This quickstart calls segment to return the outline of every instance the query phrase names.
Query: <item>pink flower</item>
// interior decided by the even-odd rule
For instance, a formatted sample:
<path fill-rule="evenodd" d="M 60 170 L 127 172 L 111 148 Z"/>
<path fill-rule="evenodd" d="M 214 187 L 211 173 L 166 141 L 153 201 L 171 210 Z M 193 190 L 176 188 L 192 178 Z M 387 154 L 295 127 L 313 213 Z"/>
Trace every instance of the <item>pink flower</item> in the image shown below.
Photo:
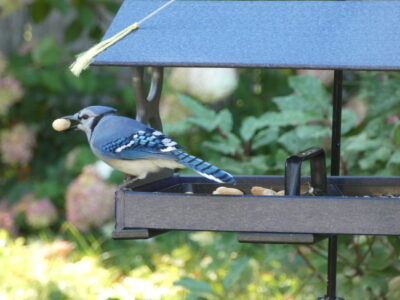
<path fill-rule="evenodd" d="M 0 77 L 0 116 L 6 114 L 11 106 L 20 100 L 23 95 L 23 90 L 21 85 L 19 81 L 17 81 L 14 77 L 8 76 L 4 78 Z"/>
<path fill-rule="evenodd" d="M 13 207 L 13 214 L 16 215 L 21 214 L 25 214 L 26 208 L 30 203 L 35 201 L 35 197 L 33 193 L 27 193 L 19 199 L 18 203 L 16 203 Z"/>
<path fill-rule="evenodd" d="M 85 167 L 83 171 L 76 179 L 72 181 L 67 190 L 66 197 L 66 206 L 67 220 L 82 232 L 86 232 L 90 230 L 91 227 L 99 227 L 112 218 L 114 211 L 114 195 L 116 188 L 115 186 L 107 183 L 98 176 L 93 165 L 90 165 Z"/>
<path fill-rule="evenodd" d="M 313 76 L 318 78 L 321 80 L 322 84 L 326 86 L 332 84 L 334 79 L 334 71 L 330 70 L 316 70 L 309 69 L 305 70 L 298 70 L 297 73 L 299 74 Z"/>
<path fill-rule="evenodd" d="M 13 213 L 11 209 L 9 209 L 6 203 L 6 199 L 0 199 L 0 229 L 4 229 L 8 231 L 11 235 L 17 235 L 18 231 L 18 229 L 15 223 Z"/>
<path fill-rule="evenodd" d="M 43 199 L 30 202 L 26 204 L 25 211 L 26 223 L 34 228 L 43 228 L 52 225 L 56 221 L 57 217 L 57 212 L 55 207 L 51 201 L 47 198 L 43 198 Z"/>
<path fill-rule="evenodd" d="M 7 62 L 4 57 L 4 56 L 0 51 L 0 76 L 4 73 L 7 66 Z"/>
<path fill-rule="evenodd" d="M 64 259 L 74 250 L 75 246 L 74 244 L 68 241 L 64 240 L 57 240 L 47 245 L 46 244 L 43 250 L 43 256 L 46 258 L 52 258 L 56 257 Z"/>
<path fill-rule="evenodd" d="M 386 118 L 386 123 L 389 124 L 395 124 L 400 121 L 400 115 L 391 115 Z"/>
<path fill-rule="evenodd" d="M 0 146 L 1 158 L 5 163 L 14 164 L 24 164 L 28 163 L 31 159 L 33 155 L 32 149 L 36 143 L 35 139 L 35 135 L 34 130 L 22 123 L 16 125 L 9 130 L 3 130 L 0 134 Z"/>

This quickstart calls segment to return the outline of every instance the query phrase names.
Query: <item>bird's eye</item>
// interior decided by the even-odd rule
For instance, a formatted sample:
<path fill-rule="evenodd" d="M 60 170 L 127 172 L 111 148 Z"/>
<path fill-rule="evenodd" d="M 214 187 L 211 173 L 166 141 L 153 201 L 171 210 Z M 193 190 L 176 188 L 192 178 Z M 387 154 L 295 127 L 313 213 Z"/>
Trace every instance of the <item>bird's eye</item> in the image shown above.
<path fill-rule="evenodd" d="M 81 116 L 82 117 L 80 118 L 85 120 L 89 118 L 89 116 L 85 114 Z"/>

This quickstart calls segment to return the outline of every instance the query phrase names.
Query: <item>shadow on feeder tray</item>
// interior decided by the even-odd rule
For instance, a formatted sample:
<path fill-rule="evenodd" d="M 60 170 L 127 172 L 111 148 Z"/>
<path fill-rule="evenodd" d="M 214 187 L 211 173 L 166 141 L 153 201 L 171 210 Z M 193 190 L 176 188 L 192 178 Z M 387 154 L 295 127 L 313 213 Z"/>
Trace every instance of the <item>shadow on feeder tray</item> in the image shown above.
<path fill-rule="evenodd" d="M 154 182 L 172 177 L 174 173 L 173 170 L 169 169 L 162 169 L 158 172 L 149 174 L 146 178 L 142 179 L 139 179 L 138 177 L 127 175 L 124 176 L 124 180 L 122 184 L 118 186 L 119 191 L 120 190 L 132 190 L 139 186 L 149 184 Z"/>

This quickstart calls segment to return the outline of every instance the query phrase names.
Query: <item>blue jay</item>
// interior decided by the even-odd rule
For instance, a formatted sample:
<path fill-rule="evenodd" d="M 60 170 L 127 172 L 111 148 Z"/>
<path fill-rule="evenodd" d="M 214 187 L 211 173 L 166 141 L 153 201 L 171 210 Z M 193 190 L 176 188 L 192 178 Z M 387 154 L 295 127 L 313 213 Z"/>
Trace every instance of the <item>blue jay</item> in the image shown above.
<path fill-rule="evenodd" d="M 61 117 L 65 119 L 71 120 L 79 122 L 68 129 L 78 129 L 85 132 L 90 146 L 95 155 L 113 168 L 136 177 L 136 179 L 143 179 L 150 173 L 156 172 L 163 168 L 167 168 L 171 169 L 188 167 L 205 177 L 219 183 L 235 183 L 236 181 L 230 174 L 200 159 L 181 151 L 182 147 L 161 132 L 147 126 L 133 119 L 116 115 L 116 111 L 114 108 L 102 106 L 92 106 L 85 108 L 73 115 Z"/>

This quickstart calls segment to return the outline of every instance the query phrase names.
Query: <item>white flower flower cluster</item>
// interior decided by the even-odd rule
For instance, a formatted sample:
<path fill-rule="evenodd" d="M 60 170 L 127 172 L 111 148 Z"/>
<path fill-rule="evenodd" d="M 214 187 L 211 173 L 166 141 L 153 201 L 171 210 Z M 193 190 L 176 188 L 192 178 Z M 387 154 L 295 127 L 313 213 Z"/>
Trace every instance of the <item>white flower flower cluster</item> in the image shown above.
<path fill-rule="evenodd" d="M 174 68 L 171 74 L 169 82 L 173 88 L 179 92 L 186 93 L 205 103 L 209 103 L 222 100 L 232 94 L 238 85 L 238 75 L 236 69 L 228 68 Z"/>

